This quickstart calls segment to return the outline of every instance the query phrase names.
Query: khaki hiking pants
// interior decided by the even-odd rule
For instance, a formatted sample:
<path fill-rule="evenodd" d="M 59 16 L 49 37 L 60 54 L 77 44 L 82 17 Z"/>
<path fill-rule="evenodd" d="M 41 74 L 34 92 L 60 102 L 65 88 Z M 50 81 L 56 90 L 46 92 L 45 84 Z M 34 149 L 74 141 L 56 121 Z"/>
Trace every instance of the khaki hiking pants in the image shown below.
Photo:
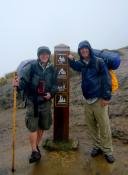
<path fill-rule="evenodd" d="M 85 101 L 85 119 L 88 129 L 88 134 L 91 138 L 93 142 L 93 146 L 96 147 L 100 148 L 105 154 L 112 154 L 113 149 L 112 146 L 112 138 L 111 133 L 110 122 L 108 114 L 108 105 L 104 107 L 101 106 L 100 101 L 101 100 L 99 100 L 92 104 L 87 104 Z"/>

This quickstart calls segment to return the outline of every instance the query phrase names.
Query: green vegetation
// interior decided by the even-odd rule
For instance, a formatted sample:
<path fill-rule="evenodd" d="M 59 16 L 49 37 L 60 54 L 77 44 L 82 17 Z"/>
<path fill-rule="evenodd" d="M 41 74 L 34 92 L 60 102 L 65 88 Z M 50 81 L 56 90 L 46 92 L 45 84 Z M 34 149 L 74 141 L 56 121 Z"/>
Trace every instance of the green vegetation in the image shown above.
<path fill-rule="evenodd" d="M 10 82 L 13 78 L 13 76 L 14 72 L 12 72 L 5 75 L 5 76 L 0 78 L 0 87 L 8 84 L 9 82 L 10 84 Z"/>

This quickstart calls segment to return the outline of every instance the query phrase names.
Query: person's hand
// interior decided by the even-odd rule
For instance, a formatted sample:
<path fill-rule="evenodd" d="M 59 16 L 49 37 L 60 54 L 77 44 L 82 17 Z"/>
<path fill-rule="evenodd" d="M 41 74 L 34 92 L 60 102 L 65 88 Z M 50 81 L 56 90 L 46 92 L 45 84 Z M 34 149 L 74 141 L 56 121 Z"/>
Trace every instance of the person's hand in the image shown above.
<path fill-rule="evenodd" d="M 74 56 L 71 54 L 70 54 L 67 56 L 70 60 L 74 60 Z"/>
<path fill-rule="evenodd" d="M 101 99 L 101 106 L 104 107 L 108 105 L 109 103 L 109 101 L 107 100 Z"/>
<path fill-rule="evenodd" d="M 17 75 L 14 80 L 13 78 L 12 84 L 14 87 L 18 87 L 19 85 L 19 77 Z"/>
<path fill-rule="evenodd" d="M 51 95 L 48 91 L 45 96 L 42 96 L 47 100 L 49 100 L 51 97 Z"/>

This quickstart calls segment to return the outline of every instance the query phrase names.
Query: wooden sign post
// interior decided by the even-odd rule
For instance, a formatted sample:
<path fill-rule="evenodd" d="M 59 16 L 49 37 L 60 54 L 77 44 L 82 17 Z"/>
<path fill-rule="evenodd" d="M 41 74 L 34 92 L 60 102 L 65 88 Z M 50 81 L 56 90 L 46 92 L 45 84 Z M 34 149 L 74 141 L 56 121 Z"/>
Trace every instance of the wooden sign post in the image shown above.
<path fill-rule="evenodd" d="M 70 53 L 70 47 L 64 44 L 60 44 L 60 45 L 55 46 L 54 53 L 54 66 L 56 67 L 57 71 L 57 93 L 55 94 L 54 101 L 54 126 L 53 139 L 46 139 L 45 143 L 43 143 L 43 147 L 46 149 L 51 151 L 52 150 L 76 150 L 78 149 L 79 141 L 76 139 L 69 139 L 69 67 L 67 55 Z"/>
<path fill-rule="evenodd" d="M 70 50 L 69 46 L 62 44 L 55 46 L 54 53 L 54 64 L 57 69 L 58 74 L 57 77 L 57 82 L 58 90 L 54 98 L 54 141 L 68 141 L 69 139 L 69 68 L 67 54 L 69 54 Z"/>

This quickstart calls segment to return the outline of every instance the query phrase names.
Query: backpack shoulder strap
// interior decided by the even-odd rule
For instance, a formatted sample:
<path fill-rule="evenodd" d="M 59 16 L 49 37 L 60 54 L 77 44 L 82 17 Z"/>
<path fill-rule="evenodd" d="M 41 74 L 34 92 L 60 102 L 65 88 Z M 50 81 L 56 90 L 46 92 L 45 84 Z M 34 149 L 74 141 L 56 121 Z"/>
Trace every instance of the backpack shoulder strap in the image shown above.
<path fill-rule="evenodd" d="M 57 69 L 52 63 L 49 68 L 51 73 L 55 74 L 53 73 L 58 71 L 57 70 Z"/>
<path fill-rule="evenodd" d="M 98 73 L 100 73 L 100 63 L 102 59 L 103 58 L 96 57 L 96 68 Z"/>
<path fill-rule="evenodd" d="M 54 65 L 52 63 L 50 66 L 51 71 L 55 70 L 54 69 Z"/>
<path fill-rule="evenodd" d="M 31 62 L 31 72 L 30 73 L 32 79 L 34 72 L 35 74 L 35 67 L 37 64 L 37 60 L 35 60 Z"/>

